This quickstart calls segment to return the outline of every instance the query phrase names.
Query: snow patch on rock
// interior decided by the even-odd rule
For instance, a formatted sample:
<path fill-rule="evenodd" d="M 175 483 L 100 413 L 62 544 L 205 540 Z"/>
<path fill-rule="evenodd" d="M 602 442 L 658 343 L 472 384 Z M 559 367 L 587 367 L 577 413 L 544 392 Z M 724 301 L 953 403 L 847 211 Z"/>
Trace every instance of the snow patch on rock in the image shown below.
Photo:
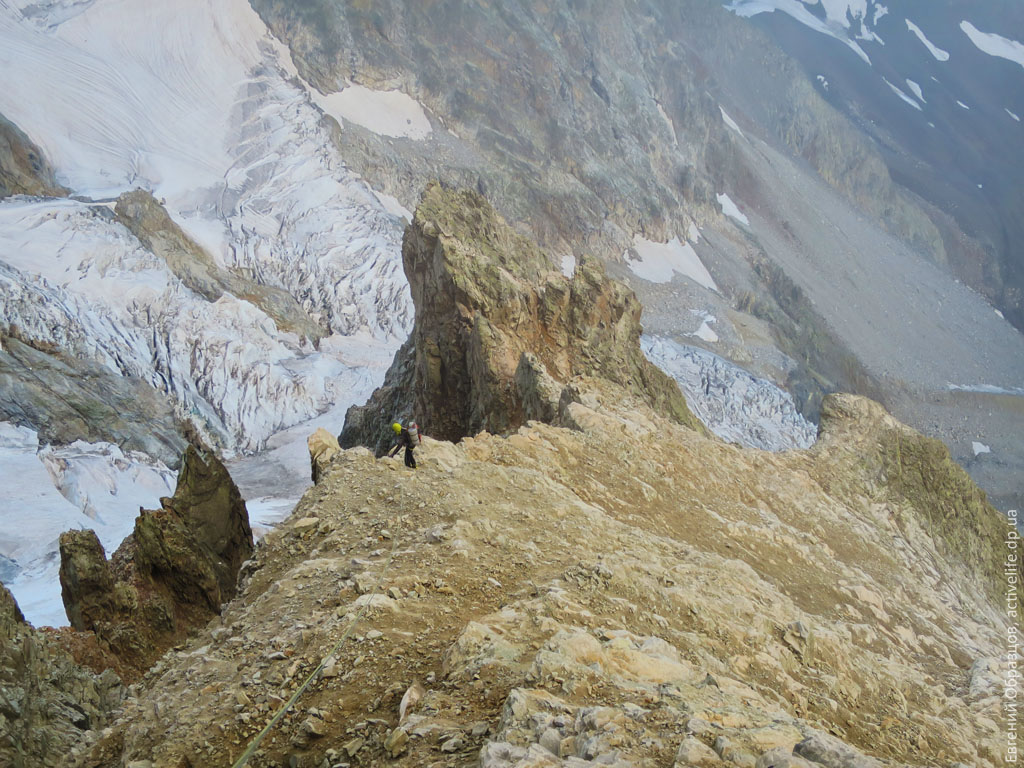
<path fill-rule="evenodd" d="M 749 226 L 749 219 L 742 213 L 738 207 L 726 193 L 717 194 L 717 199 L 722 208 L 724 214 L 743 224 L 745 226 Z"/>
<path fill-rule="evenodd" d="M 576 265 L 576 259 L 574 255 L 570 253 L 562 256 L 560 260 L 560 269 L 563 275 L 571 279 L 575 271 Z"/>
<path fill-rule="evenodd" d="M 1024 67 L 1024 44 L 997 34 L 981 32 L 968 21 L 964 20 L 960 25 L 961 29 L 978 49 L 991 56 L 1003 58 L 1014 62 Z"/>
<path fill-rule="evenodd" d="M 898 87 L 883 77 L 883 80 L 889 87 L 900 99 L 909 104 L 919 111 L 923 111 L 921 105 Z"/>
<path fill-rule="evenodd" d="M 719 341 L 718 335 L 710 326 L 711 323 L 717 322 L 717 318 L 709 313 L 698 310 L 691 310 L 691 312 L 701 317 L 701 324 L 697 330 L 687 335 L 703 340 L 709 343 L 715 343 Z"/>
<path fill-rule="evenodd" d="M 948 52 L 936 46 L 928 39 L 924 33 L 918 26 L 908 19 L 905 20 L 908 30 L 912 32 L 928 50 L 935 59 L 941 62 L 949 61 L 950 56 Z"/>
<path fill-rule="evenodd" d="M 744 135 L 738 124 L 731 118 L 721 106 L 719 106 L 722 118 L 726 125 L 742 137 L 745 136 Z"/>
<path fill-rule="evenodd" d="M 351 85 L 338 92 L 325 95 L 315 90 L 311 91 L 313 99 L 318 106 L 341 123 L 346 120 L 361 126 L 379 135 L 395 138 L 404 138 L 419 140 L 427 138 L 431 132 L 431 125 L 421 104 L 410 96 L 398 90 L 378 91 L 359 85 Z"/>
<path fill-rule="evenodd" d="M 660 243 L 648 240 L 636 233 L 633 242 L 633 248 L 640 259 L 630 259 L 628 251 L 622 257 L 634 274 L 648 281 L 659 283 L 669 282 L 676 273 L 689 278 L 698 284 L 711 290 L 717 290 L 716 284 L 691 245 L 675 237 L 666 243 Z"/>
<path fill-rule="evenodd" d="M 922 90 L 919 84 L 911 79 L 907 78 L 905 81 L 907 85 L 915 95 L 918 101 L 925 103 L 927 103 L 923 96 Z"/>

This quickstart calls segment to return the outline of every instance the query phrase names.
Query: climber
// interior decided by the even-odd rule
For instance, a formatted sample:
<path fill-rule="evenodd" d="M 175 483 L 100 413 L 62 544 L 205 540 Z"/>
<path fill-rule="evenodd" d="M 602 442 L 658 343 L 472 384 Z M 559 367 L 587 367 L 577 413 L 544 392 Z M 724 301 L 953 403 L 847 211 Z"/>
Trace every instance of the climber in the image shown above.
<path fill-rule="evenodd" d="M 415 447 L 422 442 L 416 422 L 410 422 L 408 427 L 403 427 L 400 422 L 393 422 L 392 428 L 396 436 L 396 444 L 389 454 L 393 458 L 403 446 L 405 449 L 404 462 L 407 467 L 416 468 L 416 462 L 413 453 Z"/>

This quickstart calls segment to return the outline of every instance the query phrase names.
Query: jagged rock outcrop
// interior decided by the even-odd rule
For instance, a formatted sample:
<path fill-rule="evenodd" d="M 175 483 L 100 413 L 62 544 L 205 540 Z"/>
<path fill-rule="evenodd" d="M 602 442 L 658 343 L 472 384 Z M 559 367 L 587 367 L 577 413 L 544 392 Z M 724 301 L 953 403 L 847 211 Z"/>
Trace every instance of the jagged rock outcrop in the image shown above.
<path fill-rule="evenodd" d="M 103 728 L 125 693 L 116 673 L 109 671 L 97 675 L 78 665 L 54 639 L 27 624 L 10 592 L 0 583 L 0 764 L 14 768 L 56 768 L 65 766 L 69 750 L 81 740 L 86 731 Z"/>
<path fill-rule="evenodd" d="M 326 662 L 290 718 L 279 722 L 249 765 L 448 765 L 490 768 L 713 765 L 886 768 L 959 764 L 991 768 L 1002 763 L 1001 695 L 1007 621 L 999 577 L 985 566 L 1003 553 L 997 513 L 977 496 L 934 507 L 934 491 L 964 479 L 944 455 L 909 447 L 922 439 L 868 400 L 843 394 L 826 398 L 820 439 L 810 450 L 768 453 L 724 443 L 672 422 L 622 386 L 581 377 L 578 400 L 563 405 L 577 430 L 532 422 L 506 437 L 482 433 L 454 444 L 425 438 L 415 473 L 360 448 L 342 451 L 322 466 L 319 482 L 257 552 L 239 597 L 187 647 L 162 659 L 114 729 L 98 738 L 71 764 L 85 768 L 112 768 L 139 754 L 159 765 L 231 764 L 309 672 Z M 940 527 L 956 524 L 962 532 L 962 549 L 950 547 Z M 154 714 L 175 710 L 173 724 Z"/>
<path fill-rule="evenodd" d="M 167 648 L 181 641 L 187 633 L 221 611 L 220 606 L 235 594 L 238 570 L 253 551 L 252 534 L 244 501 L 223 464 L 215 456 L 190 446 L 185 452 L 174 497 L 161 499 L 161 510 L 141 511 L 132 533 L 108 561 L 94 531 L 65 531 L 60 538 L 62 596 L 72 629 L 82 632 L 94 632 L 99 648 L 113 656 L 128 676 L 144 671 Z"/>
<path fill-rule="evenodd" d="M 56 181 L 54 171 L 39 148 L 15 125 L 0 114 L 0 200 L 10 195 L 19 194 L 42 196 L 64 196 L 68 191 Z"/>
<path fill-rule="evenodd" d="M 530 418 L 554 420 L 564 387 L 576 376 L 596 376 L 621 385 L 676 421 L 700 430 L 675 382 L 645 359 L 639 345 L 642 307 L 630 288 L 606 277 L 599 261 L 583 258 L 570 279 L 550 268 L 552 262 L 534 243 L 511 229 L 482 196 L 473 191 L 452 191 L 435 182 L 428 186 L 403 241 L 403 260 L 416 311 L 412 340 L 411 390 L 401 388 L 409 382 L 409 360 L 396 358 L 389 384 L 369 402 L 370 411 L 352 411 L 361 433 L 352 428 L 342 434 L 343 446 L 359 442 L 374 446 L 389 420 L 410 411 L 426 434 L 453 441 L 483 430 L 507 434 Z"/>

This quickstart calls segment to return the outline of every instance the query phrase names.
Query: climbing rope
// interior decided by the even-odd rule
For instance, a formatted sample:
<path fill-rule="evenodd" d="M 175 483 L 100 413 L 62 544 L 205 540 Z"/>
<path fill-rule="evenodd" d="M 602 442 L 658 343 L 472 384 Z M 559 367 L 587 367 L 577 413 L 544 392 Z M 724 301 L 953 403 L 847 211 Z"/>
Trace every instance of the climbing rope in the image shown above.
<path fill-rule="evenodd" d="M 250 743 L 245 751 L 232 766 L 232 768 L 244 768 L 266 736 L 308 688 L 326 664 L 327 659 L 335 655 L 355 628 L 373 601 L 373 597 L 377 595 L 384 578 L 390 568 L 398 543 L 398 539 L 394 538 L 390 552 L 373 589 L 369 594 L 369 599 L 365 602 L 340 638 L 285 704 L 278 711 Z"/>

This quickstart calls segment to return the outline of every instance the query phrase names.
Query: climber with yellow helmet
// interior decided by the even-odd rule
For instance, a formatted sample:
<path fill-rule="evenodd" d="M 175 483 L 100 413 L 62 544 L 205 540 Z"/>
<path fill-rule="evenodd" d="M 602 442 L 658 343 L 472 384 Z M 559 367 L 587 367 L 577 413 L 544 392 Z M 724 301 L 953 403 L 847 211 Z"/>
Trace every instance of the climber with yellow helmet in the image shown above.
<path fill-rule="evenodd" d="M 406 467 L 416 468 L 416 462 L 413 453 L 414 449 L 422 441 L 416 422 L 410 422 L 408 427 L 403 427 L 401 423 L 396 421 L 392 425 L 392 429 L 396 437 L 396 444 L 389 454 L 393 458 L 401 448 L 405 448 L 404 462 Z"/>

